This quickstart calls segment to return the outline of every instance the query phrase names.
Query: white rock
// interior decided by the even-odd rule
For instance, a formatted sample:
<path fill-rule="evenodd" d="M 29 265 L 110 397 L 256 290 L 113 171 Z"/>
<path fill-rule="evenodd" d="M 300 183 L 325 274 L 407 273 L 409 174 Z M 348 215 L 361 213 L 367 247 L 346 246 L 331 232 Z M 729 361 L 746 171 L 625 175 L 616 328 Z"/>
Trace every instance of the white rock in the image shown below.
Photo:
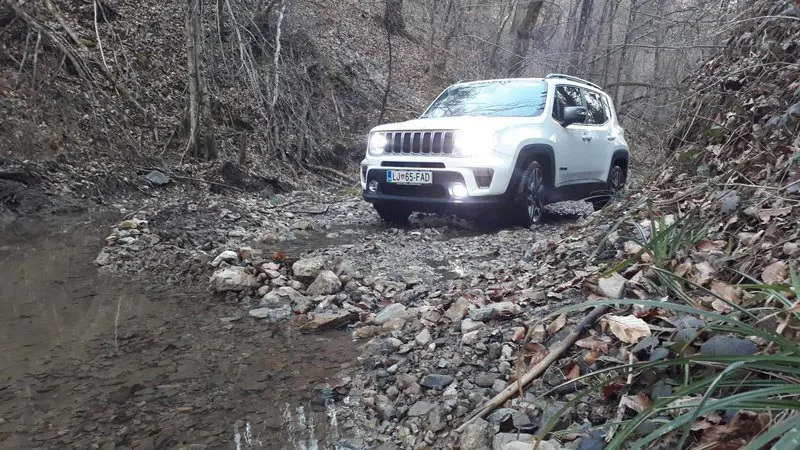
<path fill-rule="evenodd" d="M 112 262 L 112 257 L 111 253 L 104 248 L 95 259 L 95 264 L 100 265 L 98 266 L 103 266 L 107 265 Z"/>
<path fill-rule="evenodd" d="M 379 325 L 382 325 L 394 319 L 402 319 L 404 320 L 408 318 L 408 312 L 403 304 L 397 303 L 393 303 L 385 308 L 374 317 L 373 322 Z"/>
<path fill-rule="evenodd" d="M 335 294 L 341 289 L 342 284 L 337 275 L 333 272 L 329 270 L 324 270 L 319 273 L 314 282 L 306 289 L 306 294 L 313 297 L 324 295 Z"/>
<path fill-rule="evenodd" d="M 212 289 L 218 292 L 235 291 L 241 291 L 256 286 L 257 282 L 256 277 L 251 274 L 247 268 L 235 266 L 219 270 L 210 277 L 210 284 Z"/>
<path fill-rule="evenodd" d="M 473 345 L 480 341 L 481 336 L 480 335 L 481 330 L 477 330 L 464 334 L 463 333 L 461 340 L 463 344 L 468 345 Z"/>
<path fill-rule="evenodd" d="M 223 261 L 230 263 L 238 261 L 238 255 L 235 251 L 227 250 L 221 253 L 211 262 L 211 266 L 215 267 L 219 267 Z"/>
<path fill-rule="evenodd" d="M 423 330 L 418 333 L 415 338 L 415 340 L 420 346 L 424 346 L 431 342 L 431 335 L 428 329 L 427 328 L 423 328 Z"/>
<path fill-rule="evenodd" d="M 483 327 L 486 325 L 483 322 L 477 321 L 467 318 L 466 318 L 461 321 L 461 329 L 462 333 L 468 333 Z"/>
<path fill-rule="evenodd" d="M 253 317 L 260 319 L 279 320 L 286 319 L 292 316 L 292 312 L 291 307 L 286 306 L 279 308 L 271 308 L 267 307 L 261 308 L 257 308 L 249 311 L 248 314 Z"/>
<path fill-rule="evenodd" d="M 262 299 L 262 304 L 271 306 L 273 307 L 287 305 L 294 303 L 295 304 L 301 303 L 307 300 L 306 296 L 289 286 L 283 286 L 275 289 L 275 290 L 264 295 Z"/>
<path fill-rule="evenodd" d="M 625 278 L 617 273 L 616 273 L 609 277 L 599 279 L 598 286 L 603 295 L 610 299 L 619 299 L 623 297 L 625 292 L 625 285 L 627 281 Z"/>
<path fill-rule="evenodd" d="M 312 280 L 316 278 L 325 267 L 327 260 L 325 257 L 314 257 L 297 260 L 293 265 L 292 268 L 295 277 L 306 280 Z"/>

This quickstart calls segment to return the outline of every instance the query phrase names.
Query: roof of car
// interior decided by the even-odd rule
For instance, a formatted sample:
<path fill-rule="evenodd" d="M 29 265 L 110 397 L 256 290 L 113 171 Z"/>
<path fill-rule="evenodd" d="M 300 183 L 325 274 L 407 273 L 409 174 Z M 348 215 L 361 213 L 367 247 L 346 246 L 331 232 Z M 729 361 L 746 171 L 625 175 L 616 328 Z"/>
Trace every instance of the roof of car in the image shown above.
<path fill-rule="evenodd" d="M 503 78 L 479 80 L 467 81 L 460 81 L 454 85 L 466 85 L 484 83 L 518 81 L 525 82 L 535 82 L 539 81 L 564 83 L 564 82 L 577 85 L 585 85 L 602 91 L 603 89 L 598 85 L 587 80 L 584 80 L 573 76 L 558 74 L 550 74 L 545 77 L 531 78 L 526 77 L 522 78 Z"/>

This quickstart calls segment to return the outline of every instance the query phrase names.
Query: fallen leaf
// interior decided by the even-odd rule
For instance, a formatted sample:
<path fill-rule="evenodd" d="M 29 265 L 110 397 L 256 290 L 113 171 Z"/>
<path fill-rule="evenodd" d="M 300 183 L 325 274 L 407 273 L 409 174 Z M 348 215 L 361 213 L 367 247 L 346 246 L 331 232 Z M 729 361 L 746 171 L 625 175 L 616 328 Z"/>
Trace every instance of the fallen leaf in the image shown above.
<path fill-rule="evenodd" d="M 710 241 L 708 240 L 703 240 L 697 244 L 698 250 L 706 252 L 715 252 L 720 251 L 726 247 L 727 242 L 723 240 Z"/>
<path fill-rule="evenodd" d="M 530 336 L 530 341 L 535 342 L 543 342 L 546 337 L 546 332 L 544 327 L 541 323 L 537 323 L 531 331 Z"/>
<path fill-rule="evenodd" d="M 640 393 L 632 396 L 628 395 L 623 396 L 621 400 L 621 404 L 628 408 L 633 410 L 637 412 L 642 412 L 652 407 L 653 403 L 647 395 L 643 393 Z"/>
<path fill-rule="evenodd" d="M 699 446 L 716 450 L 730 450 L 742 448 L 756 436 L 763 432 L 769 425 L 771 419 L 770 414 L 766 413 L 756 414 L 758 413 L 747 411 L 739 411 L 730 422 L 724 425 L 713 425 L 709 427 L 705 427 L 700 438 Z"/>
<path fill-rule="evenodd" d="M 714 298 L 711 303 L 711 307 L 716 311 L 724 314 L 732 312 L 734 309 L 733 307 L 719 299 Z"/>
<path fill-rule="evenodd" d="M 567 317 L 565 314 L 562 314 L 547 326 L 547 333 L 551 335 L 556 333 L 560 330 L 566 325 Z"/>
<path fill-rule="evenodd" d="M 779 217 L 791 213 L 792 207 L 788 206 L 783 208 L 778 208 L 766 209 L 762 210 L 757 213 L 762 222 L 766 224 L 774 217 Z"/>
<path fill-rule="evenodd" d="M 742 289 L 729 285 L 728 284 L 718 280 L 714 280 L 711 284 L 711 291 L 723 297 L 732 303 L 736 304 L 740 304 L 742 300 Z"/>
<path fill-rule="evenodd" d="M 514 342 L 522 340 L 525 337 L 526 331 L 524 327 L 518 327 L 514 329 L 514 333 L 511 340 Z"/>
<path fill-rule="evenodd" d="M 788 267 L 786 263 L 782 261 L 778 261 L 771 264 L 764 269 L 761 276 L 762 281 L 769 284 L 781 283 L 789 276 Z"/>
<path fill-rule="evenodd" d="M 595 336 L 591 336 L 579 340 L 574 344 L 578 347 L 598 352 L 604 354 L 608 354 L 608 342 L 605 341 Z"/>
<path fill-rule="evenodd" d="M 692 266 L 691 262 L 685 262 L 683 263 L 678 265 L 673 271 L 673 273 L 679 277 L 685 277 L 689 272 L 691 270 Z"/>
<path fill-rule="evenodd" d="M 632 315 L 626 316 L 608 315 L 604 317 L 603 321 L 614 335 L 625 343 L 634 344 L 643 338 L 651 335 L 651 331 L 647 323 L 641 319 Z"/>
<path fill-rule="evenodd" d="M 580 368 L 577 363 L 572 362 L 571 364 L 570 362 L 570 367 L 567 371 L 565 377 L 568 380 L 573 380 L 577 379 L 580 375 Z"/>
<path fill-rule="evenodd" d="M 698 285 L 703 286 L 709 283 L 712 279 L 715 273 L 715 269 L 711 265 L 710 263 L 704 261 L 694 265 L 690 274 L 690 280 Z"/>
<path fill-rule="evenodd" d="M 608 401 L 626 384 L 622 382 L 618 381 L 617 382 L 607 385 L 602 388 L 602 393 L 605 400 Z"/>

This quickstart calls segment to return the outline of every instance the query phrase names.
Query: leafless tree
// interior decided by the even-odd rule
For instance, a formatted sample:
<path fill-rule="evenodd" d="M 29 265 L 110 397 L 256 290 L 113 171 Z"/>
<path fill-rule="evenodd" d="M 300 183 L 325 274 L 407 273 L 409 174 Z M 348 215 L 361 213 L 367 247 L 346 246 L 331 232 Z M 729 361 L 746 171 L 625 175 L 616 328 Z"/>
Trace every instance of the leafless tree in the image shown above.
<path fill-rule="evenodd" d="M 186 18 L 187 59 L 189 100 L 188 111 L 189 121 L 188 126 L 189 130 L 186 153 L 197 158 L 209 160 L 215 159 L 217 153 L 215 140 L 214 125 L 211 115 L 210 95 L 203 67 L 203 51 L 204 43 L 202 33 L 202 0 L 189 0 Z"/>

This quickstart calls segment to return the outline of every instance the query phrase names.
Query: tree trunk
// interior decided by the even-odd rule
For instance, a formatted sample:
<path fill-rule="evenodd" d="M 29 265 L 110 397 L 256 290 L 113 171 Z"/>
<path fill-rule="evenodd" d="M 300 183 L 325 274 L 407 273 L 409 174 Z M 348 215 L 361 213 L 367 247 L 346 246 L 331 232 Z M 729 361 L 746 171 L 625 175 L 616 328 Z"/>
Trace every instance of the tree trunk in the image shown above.
<path fill-rule="evenodd" d="M 497 58 L 497 52 L 500 47 L 503 34 L 507 23 L 513 15 L 516 6 L 512 3 L 508 11 L 504 16 L 496 34 L 490 57 L 489 64 L 493 71 L 497 73 L 499 65 Z"/>
<path fill-rule="evenodd" d="M 621 51 L 618 68 L 617 66 L 616 81 L 617 85 L 615 86 L 614 99 L 615 104 L 621 104 L 620 91 L 621 85 L 624 80 L 622 79 L 623 69 L 627 66 L 628 62 L 626 61 L 628 48 L 629 47 L 632 35 L 631 29 L 637 12 L 637 0 L 631 0 L 629 15 L 624 35 L 623 46 Z"/>
<path fill-rule="evenodd" d="M 403 10 L 403 0 L 385 0 L 385 4 L 384 25 L 390 33 L 401 35 L 406 35 L 406 28 L 402 10 Z"/>
<path fill-rule="evenodd" d="M 211 117 L 209 91 L 203 74 L 202 51 L 202 37 L 201 22 L 202 0 L 188 0 L 188 9 L 186 19 L 187 51 L 189 86 L 189 133 L 187 147 L 187 153 L 196 158 L 210 160 L 216 158 L 216 146 L 214 132 L 214 127 Z"/>
<path fill-rule="evenodd" d="M 593 4 L 593 0 L 582 0 L 580 8 L 580 15 L 577 27 L 575 38 L 573 42 L 572 53 L 572 69 L 576 71 L 579 69 L 582 60 L 583 46 L 587 24 L 592 12 Z"/>
<path fill-rule="evenodd" d="M 512 30 L 515 34 L 513 52 L 509 59 L 508 75 L 517 77 L 521 75 L 524 69 L 524 62 L 530 42 L 531 34 L 543 4 L 543 0 L 531 0 L 525 8 L 518 7 L 515 12 Z"/>

